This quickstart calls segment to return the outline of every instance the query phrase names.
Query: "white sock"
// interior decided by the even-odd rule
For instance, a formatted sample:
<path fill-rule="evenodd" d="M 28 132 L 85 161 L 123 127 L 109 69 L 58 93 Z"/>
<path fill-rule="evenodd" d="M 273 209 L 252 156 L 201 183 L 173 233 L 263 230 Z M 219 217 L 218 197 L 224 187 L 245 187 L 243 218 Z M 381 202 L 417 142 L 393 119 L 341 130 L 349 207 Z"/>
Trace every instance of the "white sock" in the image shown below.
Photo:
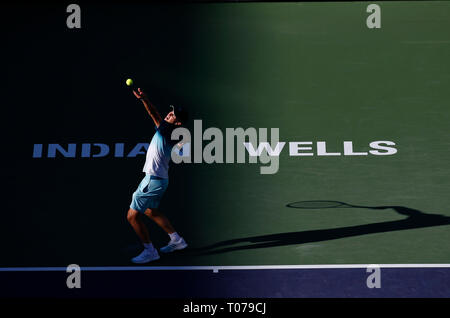
<path fill-rule="evenodd" d="M 171 241 L 177 241 L 181 238 L 177 232 L 173 232 L 175 233 L 170 233 L 169 236 Z"/>
<path fill-rule="evenodd" d="M 153 251 L 155 249 L 152 243 L 143 243 L 145 249 L 150 250 L 148 251 Z"/>

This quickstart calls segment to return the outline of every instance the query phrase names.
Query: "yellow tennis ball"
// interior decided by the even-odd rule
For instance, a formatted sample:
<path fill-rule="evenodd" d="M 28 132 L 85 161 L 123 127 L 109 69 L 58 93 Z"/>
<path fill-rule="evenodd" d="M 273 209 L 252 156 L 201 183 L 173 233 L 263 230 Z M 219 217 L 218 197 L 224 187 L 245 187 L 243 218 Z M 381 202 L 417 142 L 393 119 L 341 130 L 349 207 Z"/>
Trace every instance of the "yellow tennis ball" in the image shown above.
<path fill-rule="evenodd" d="M 128 86 L 132 86 L 133 84 L 133 80 L 131 79 L 127 79 L 126 82 L 127 87 Z"/>

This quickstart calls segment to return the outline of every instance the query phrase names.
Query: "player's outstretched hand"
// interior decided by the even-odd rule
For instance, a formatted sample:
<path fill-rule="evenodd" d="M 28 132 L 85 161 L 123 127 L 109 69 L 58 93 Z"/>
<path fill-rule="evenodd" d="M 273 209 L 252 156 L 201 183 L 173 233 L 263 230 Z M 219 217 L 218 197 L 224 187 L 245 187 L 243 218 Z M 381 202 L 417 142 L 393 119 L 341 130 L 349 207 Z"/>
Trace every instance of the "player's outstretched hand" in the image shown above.
<path fill-rule="evenodd" d="M 135 98 L 142 99 L 147 99 L 147 95 L 140 89 L 142 88 L 138 88 L 138 90 L 137 91 L 133 90 L 133 94 L 137 97 Z"/>

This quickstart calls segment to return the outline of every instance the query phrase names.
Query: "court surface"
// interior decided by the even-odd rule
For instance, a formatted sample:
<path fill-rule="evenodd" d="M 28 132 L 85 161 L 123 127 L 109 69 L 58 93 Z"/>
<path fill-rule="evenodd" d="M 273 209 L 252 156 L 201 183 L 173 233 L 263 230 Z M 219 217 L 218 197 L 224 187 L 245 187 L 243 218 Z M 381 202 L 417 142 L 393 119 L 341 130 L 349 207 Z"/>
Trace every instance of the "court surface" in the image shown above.
<path fill-rule="evenodd" d="M 259 174 L 260 164 L 193 164 L 171 165 L 169 188 L 160 206 L 190 246 L 184 251 L 164 257 L 148 266 L 238 266 L 375 264 L 450 264 L 450 165 L 449 105 L 450 95 L 450 2 L 377 2 L 381 7 L 381 29 L 369 29 L 366 25 L 367 3 L 252 3 L 114 6 L 91 6 L 83 12 L 83 28 L 69 31 L 64 23 L 64 6 L 47 9 L 45 21 L 39 21 L 35 11 L 11 7 L 10 12 L 21 16 L 4 36 L 12 49 L 10 63 L 5 65 L 12 82 L 19 82 L 33 100 L 16 99 L 22 88 L 10 86 L 9 93 L 11 139 L 3 179 L 13 186 L 5 195 L 7 212 L 3 219 L 0 267 L 63 267 L 73 263 L 83 266 L 131 266 L 129 259 L 139 253 L 141 248 L 125 217 L 132 193 L 142 177 L 145 151 L 132 158 L 126 156 L 138 143 L 148 143 L 154 131 L 147 114 L 123 83 L 128 76 L 146 90 L 163 113 L 169 104 L 181 103 L 191 108 L 191 118 L 201 120 L 204 128 L 279 128 L 281 142 L 311 142 L 313 156 L 290 156 L 287 144 L 281 153 L 278 173 L 271 175 Z M 343 142 L 352 140 L 354 152 L 368 152 L 373 141 L 393 141 L 398 152 L 392 155 L 344 156 Z M 65 157 L 58 152 L 55 158 L 33 158 L 34 144 L 69 146 L 70 142 L 78 146 L 75 158 Z M 338 201 L 357 207 L 306 209 L 291 208 L 290 203 L 309 200 Z M 85 143 L 110 145 L 110 153 L 102 157 L 81 157 L 80 148 Z M 169 237 L 149 221 L 150 234 L 157 248 L 166 244 Z M 327 152 L 341 152 L 340 156 L 317 156 L 317 142 L 326 142 Z M 112 152 L 117 143 L 124 143 L 125 156 L 117 158 Z M 26 44 L 16 39 L 26 37 Z"/>

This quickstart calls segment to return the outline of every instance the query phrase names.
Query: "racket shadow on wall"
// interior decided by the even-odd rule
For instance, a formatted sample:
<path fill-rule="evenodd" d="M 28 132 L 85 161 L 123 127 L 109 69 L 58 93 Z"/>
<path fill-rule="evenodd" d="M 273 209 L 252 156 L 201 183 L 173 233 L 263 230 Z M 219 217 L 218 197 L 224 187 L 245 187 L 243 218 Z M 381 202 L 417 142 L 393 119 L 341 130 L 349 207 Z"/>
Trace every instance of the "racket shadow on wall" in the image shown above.
<path fill-rule="evenodd" d="M 291 245 L 324 241 L 363 235 L 421 228 L 445 225 L 450 225 L 450 217 L 437 214 L 429 214 L 412 208 L 401 206 L 369 206 L 353 205 L 339 201 L 317 200 L 315 201 L 300 201 L 287 204 L 286 207 L 294 209 L 302 209 L 309 210 L 313 209 L 344 208 L 361 208 L 377 210 L 391 209 L 398 213 L 408 217 L 400 220 L 390 221 L 337 228 L 282 233 L 249 237 L 224 241 L 196 250 L 201 250 L 203 255 L 208 255 L 243 250 Z M 237 244 L 252 243 L 244 245 L 232 246 Z"/>

